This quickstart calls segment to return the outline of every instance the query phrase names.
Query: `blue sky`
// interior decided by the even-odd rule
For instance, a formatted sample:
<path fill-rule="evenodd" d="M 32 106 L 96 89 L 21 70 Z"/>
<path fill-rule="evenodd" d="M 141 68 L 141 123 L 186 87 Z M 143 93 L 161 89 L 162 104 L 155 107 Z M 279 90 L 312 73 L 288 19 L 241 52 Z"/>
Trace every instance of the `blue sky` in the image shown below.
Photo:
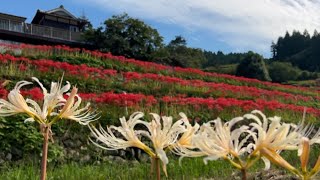
<path fill-rule="evenodd" d="M 217 52 L 216 51 L 220 50 L 226 53 L 231 52 L 244 52 L 251 50 L 259 53 L 267 57 L 271 56 L 270 47 L 272 40 L 276 41 L 279 36 L 284 34 L 287 29 L 290 32 L 295 29 L 302 31 L 306 29 L 312 34 L 315 28 L 320 30 L 320 1 L 316 0 L 209 0 L 104 0 L 50 0 L 46 1 L 32 0 L 11 0 L 1 3 L 0 12 L 27 17 L 27 22 L 31 21 L 37 9 L 48 10 L 55 8 L 62 5 L 70 12 L 76 16 L 80 16 L 84 13 L 95 27 L 99 26 L 105 20 L 113 15 L 120 14 L 126 12 L 132 17 L 141 19 L 152 27 L 157 29 L 164 38 L 165 42 L 169 42 L 177 35 L 181 35 L 186 38 L 189 46 Z"/>

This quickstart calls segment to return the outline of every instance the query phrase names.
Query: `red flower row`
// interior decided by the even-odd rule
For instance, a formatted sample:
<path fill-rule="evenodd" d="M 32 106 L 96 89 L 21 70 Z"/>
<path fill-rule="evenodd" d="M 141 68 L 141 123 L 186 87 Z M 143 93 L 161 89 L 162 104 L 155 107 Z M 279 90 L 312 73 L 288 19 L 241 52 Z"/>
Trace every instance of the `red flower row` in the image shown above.
<path fill-rule="evenodd" d="M 306 108 L 302 106 L 298 106 L 290 104 L 284 104 L 280 103 L 277 101 L 267 101 L 260 99 L 254 100 L 256 101 L 246 100 L 240 100 L 232 98 L 219 98 L 215 99 L 211 98 L 201 98 L 189 97 L 191 98 L 175 97 L 166 96 L 161 98 L 162 101 L 173 105 L 190 105 L 196 108 L 202 107 L 203 108 L 223 110 L 223 109 L 231 107 L 241 108 L 246 111 L 257 109 L 262 110 L 262 111 L 266 109 L 271 110 L 290 110 L 296 112 L 301 112 L 301 114 L 304 110 Z M 317 116 L 320 116 L 320 111 L 314 108 L 307 108 L 307 112 Z"/>
<path fill-rule="evenodd" d="M 294 95 L 289 93 L 285 93 L 280 91 L 272 90 L 274 91 L 261 89 L 255 87 L 241 86 L 232 85 L 223 83 L 218 83 L 206 82 L 199 80 L 186 80 L 178 78 L 168 76 L 164 76 L 157 74 L 145 73 L 147 74 L 142 74 L 134 72 L 127 72 L 123 74 L 127 81 L 134 80 L 149 79 L 151 80 L 164 82 L 169 83 L 177 83 L 181 85 L 184 85 L 196 87 L 205 87 L 210 89 L 207 93 L 213 92 L 214 91 L 218 91 L 223 97 L 223 94 L 227 94 L 228 92 L 233 94 L 233 96 L 261 97 L 263 96 L 269 99 L 283 98 L 289 100 L 293 100 L 298 101 L 296 100 L 308 101 L 313 100 L 313 98 L 300 95 Z"/>
<path fill-rule="evenodd" d="M 157 104 L 157 100 L 152 96 L 148 96 L 143 94 L 139 94 L 127 93 L 117 94 L 113 92 L 107 92 L 99 94 L 89 93 L 79 93 L 79 95 L 82 99 L 93 102 L 101 104 L 106 104 L 120 106 L 129 106 L 127 107 L 143 105 L 144 106 L 151 106 L 155 104 Z M 21 90 L 21 94 L 24 96 L 29 97 L 37 101 L 43 100 L 43 94 L 41 89 L 37 87 L 27 90 Z M 0 94 L 1 98 L 6 98 L 8 92 L 4 89 L 0 87 Z"/>
<path fill-rule="evenodd" d="M 219 98 L 215 99 L 211 98 L 201 98 L 189 97 L 187 98 L 179 96 L 173 97 L 169 96 L 165 96 L 157 99 L 152 96 L 148 96 L 141 94 L 125 93 L 117 94 L 113 92 L 107 92 L 100 94 L 95 94 L 91 93 L 89 94 L 81 93 L 80 95 L 84 100 L 88 100 L 100 104 L 104 104 L 120 106 L 125 106 L 132 107 L 130 106 L 146 107 L 153 106 L 161 102 L 165 103 L 165 107 L 178 106 L 187 107 L 191 106 L 196 110 L 200 108 L 205 109 L 213 110 L 215 109 L 219 111 L 230 108 L 240 108 L 246 111 L 255 109 L 264 110 L 281 110 L 288 111 L 286 110 L 302 113 L 305 107 L 293 105 L 283 104 L 276 101 L 267 101 L 259 99 L 255 101 L 247 100 L 239 100 L 232 98 Z M 29 96 L 33 99 L 38 100 L 42 100 L 43 96 L 42 92 L 40 88 L 33 88 L 29 90 L 24 90 L 20 92 L 25 96 Z M 313 108 L 307 108 L 307 112 L 314 115 L 318 117 L 320 116 L 320 110 Z M 3 99 L 6 97 L 8 92 L 4 89 L 0 87 L 0 95 Z"/>
<path fill-rule="evenodd" d="M 116 70 L 91 67 L 90 67 L 85 64 L 77 65 L 73 65 L 66 62 L 59 62 L 51 60 L 44 59 L 38 60 L 31 60 L 27 58 L 23 57 L 15 57 L 11 55 L 7 54 L 0 54 L 0 61 L 1 63 L 14 62 L 19 62 L 19 63 L 23 62 L 23 63 L 19 65 L 20 70 L 25 70 L 27 69 L 26 65 L 32 65 L 36 66 L 39 71 L 43 72 L 47 72 L 51 69 L 52 70 L 56 69 L 57 70 L 63 70 L 69 74 L 74 75 L 81 75 L 82 77 L 89 78 L 87 77 L 103 78 L 107 76 L 113 76 L 117 74 Z"/>
<path fill-rule="evenodd" d="M 233 97 L 239 96 L 254 97 L 259 97 L 263 96 L 269 99 L 283 98 L 289 100 L 295 100 L 309 101 L 313 98 L 300 95 L 295 95 L 274 90 L 275 91 L 266 90 L 253 87 L 243 86 L 239 86 L 231 85 L 223 83 L 218 83 L 206 82 L 199 80 L 186 80 L 179 78 L 150 73 L 142 74 L 134 72 L 126 72 L 122 74 L 126 80 L 126 81 L 146 79 L 168 83 L 177 83 L 181 85 L 191 86 L 196 87 L 205 87 L 211 89 L 206 93 L 210 93 L 214 91 L 217 91 L 223 96 L 231 93 Z M 117 75 L 117 71 L 108 69 L 89 67 L 85 64 L 79 65 L 74 65 L 64 62 L 58 62 L 50 60 L 29 60 L 28 58 L 20 57 L 15 57 L 7 54 L 3 55 L 0 54 L 0 62 L 7 63 L 8 61 L 17 62 L 25 62 L 20 64 L 20 70 L 25 70 L 28 68 L 23 64 L 35 65 L 39 71 L 48 72 L 49 70 L 60 69 L 65 71 L 69 74 L 76 75 L 80 75 L 86 78 L 90 77 L 93 78 L 103 78 Z"/>
<path fill-rule="evenodd" d="M 287 89 L 295 89 L 301 91 L 311 91 L 309 88 L 299 87 L 268 82 L 263 82 L 256 79 L 252 79 L 248 78 L 232 76 L 232 75 L 212 73 L 202 71 L 198 69 L 188 68 L 184 68 L 167 66 L 150 62 L 136 60 L 134 59 L 128 59 L 122 56 L 114 56 L 109 53 L 104 53 L 97 51 L 91 51 L 83 49 L 75 48 L 71 48 L 67 46 L 63 46 L 59 45 L 55 46 L 49 46 L 29 45 L 23 44 L 19 45 L 5 44 L 0 44 L 0 46 L 4 46 L 10 49 L 20 49 L 33 51 L 33 50 L 45 52 L 48 54 L 52 54 L 53 52 L 57 53 L 57 51 L 61 52 L 77 54 L 82 53 L 82 54 L 105 60 L 112 59 L 117 60 L 124 64 L 133 64 L 138 67 L 143 68 L 145 72 L 152 72 L 163 71 L 176 73 L 180 73 L 188 75 L 199 75 L 203 77 L 209 76 L 215 78 L 220 78 L 232 80 L 240 82 L 245 82 L 250 84 L 254 84 L 256 86 L 270 86 L 282 88 Z"/>

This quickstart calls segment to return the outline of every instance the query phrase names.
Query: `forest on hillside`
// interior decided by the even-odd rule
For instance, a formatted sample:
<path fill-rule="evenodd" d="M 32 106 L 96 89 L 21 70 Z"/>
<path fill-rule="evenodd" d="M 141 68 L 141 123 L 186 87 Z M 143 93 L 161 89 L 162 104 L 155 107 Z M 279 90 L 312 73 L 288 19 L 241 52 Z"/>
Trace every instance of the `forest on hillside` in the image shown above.
<path fill-rule="evenodd" d="M 303 70 L 314 71 L 320 71 L 320 62 L 319 64 L 320 52 L 319 50 L 320 46 L 320 34 L 315 30 L 312 37 L 306 29 L 303 33 L 297 31 L 293 31 L 291 35 L 287 31 L 284 36 L 279 37 L 276 43 L 273 42 L 271 46 L 272 55 L 272 59 L 277 61 L 284 62 L 289 62 Z"/>

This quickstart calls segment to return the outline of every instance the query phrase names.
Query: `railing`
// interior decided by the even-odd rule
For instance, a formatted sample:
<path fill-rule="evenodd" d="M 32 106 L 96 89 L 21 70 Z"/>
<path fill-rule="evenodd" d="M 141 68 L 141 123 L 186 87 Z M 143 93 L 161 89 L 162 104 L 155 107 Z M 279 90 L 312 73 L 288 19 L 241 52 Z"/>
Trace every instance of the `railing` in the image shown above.
<path fill-rule="evenodd" d="M 6 19 L 0 19 L 0 29 L 17 32 L 28 34 L 36 35 L 40 36 L 45 37 L 70 41 L 77 41 L 77 42 L 81 40 L 80 37 L 81 33 L 79 32 L 74 32 L 67 30 L 51 27 L 34 24 L 32 24 L 17 22 Z"/>

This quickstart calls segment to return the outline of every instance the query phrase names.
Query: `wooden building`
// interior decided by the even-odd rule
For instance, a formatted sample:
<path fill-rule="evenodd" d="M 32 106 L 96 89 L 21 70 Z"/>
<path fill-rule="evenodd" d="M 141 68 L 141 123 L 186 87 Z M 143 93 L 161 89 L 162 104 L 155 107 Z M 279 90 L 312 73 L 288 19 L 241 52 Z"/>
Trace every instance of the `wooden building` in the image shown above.
<path fill-rule="evenodd" d="M 26 23 L 26 18 L 18 16 L 2 13 L 0 13 L 0 39 L 26 43 L 37 44 L 63 44 L 71 46 L 79 46 L 86 47 L 86 44 L 81 41 L 81 34 L 84 30 L 88 22 L 85 20 L 76 17 L 69 12 L 61 5 L 60 7 L 50 10 L 46 11 L 38 10 L 37 11 L 31 23 Z"/>
<path fill-rule="evenodd" d="M 45 26 L 57 28 L 67 30 L 69 30 L 73 32 L 80 32 L 84 30 L 84 27 L 88 22 L 82 19 L 78 18 L 77 18 L 69 12 L 61 5 L 60 7 L 48 11 L 44 11 L 38 10 L 37 11 L 31 23 Z"/>

